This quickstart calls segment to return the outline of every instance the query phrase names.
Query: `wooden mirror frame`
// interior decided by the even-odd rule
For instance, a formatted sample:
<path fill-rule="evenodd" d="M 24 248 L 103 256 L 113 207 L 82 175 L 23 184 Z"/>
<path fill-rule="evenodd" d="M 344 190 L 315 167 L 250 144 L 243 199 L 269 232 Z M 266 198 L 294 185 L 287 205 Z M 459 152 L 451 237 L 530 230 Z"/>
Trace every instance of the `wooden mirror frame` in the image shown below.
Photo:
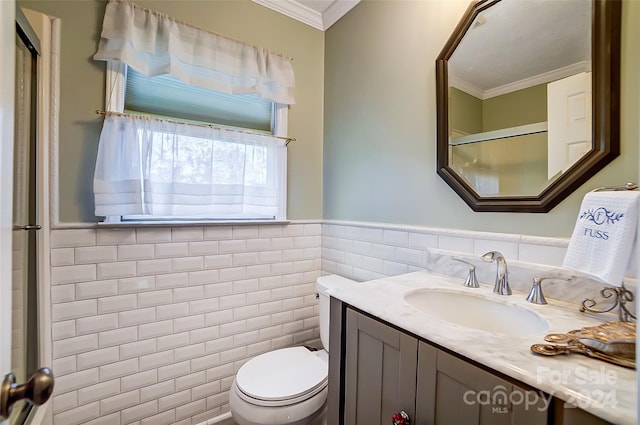
<path fill-rule="evenodd" d="M 436 60 L 437 134 L 437 174 L 476 212 L 515 212 L 544 213 L 548 212 L 620 154 L 620 46 L 621 0 L 593 0 L 592 34 L 592 116 L 593 148 L 537 196 L 480 196 L 449 164 L 449 134 L 448 61 L 479 13 L 502 0 L 479 0 L 470 5 Z"/>

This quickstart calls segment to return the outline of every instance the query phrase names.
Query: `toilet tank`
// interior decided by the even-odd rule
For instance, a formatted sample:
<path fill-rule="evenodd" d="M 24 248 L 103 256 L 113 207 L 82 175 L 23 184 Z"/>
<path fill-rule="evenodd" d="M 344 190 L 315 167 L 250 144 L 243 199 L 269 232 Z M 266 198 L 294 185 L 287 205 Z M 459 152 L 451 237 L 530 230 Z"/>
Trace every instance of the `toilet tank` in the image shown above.
<path fill-rule="evenodd" d="M 325 350 L 329 351 L 329 334 L 330 302 L 330 296 L 333 291 L 340 288 L 356 283 L 356 281 L 335 275 L 326 275 L 318 278 L 316 282 L 316 290 L 319 296 L 319 322 L 321 342 Z"/>

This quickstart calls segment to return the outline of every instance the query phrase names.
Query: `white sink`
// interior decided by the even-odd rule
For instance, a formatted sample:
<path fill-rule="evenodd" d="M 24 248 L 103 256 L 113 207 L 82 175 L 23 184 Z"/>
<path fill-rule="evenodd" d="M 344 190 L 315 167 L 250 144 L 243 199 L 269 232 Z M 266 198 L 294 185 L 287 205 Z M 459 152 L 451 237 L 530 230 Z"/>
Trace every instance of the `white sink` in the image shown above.
<path fill-rule="evenodd" d="M 405 293 L 404 298 L 407 303 L 419 310 L 438 319 L 450 322 L 461 326 L 514 336 L 524 336 L 545 333 L 549 327 L 547 321 L 534 312 L 509 303 L 505 303 L 503 299 L 496 298 L 495 300 L 478 295 L 430 289 L 420 289 Z M 503 297 L 498 294 L 494 297 Z"/>

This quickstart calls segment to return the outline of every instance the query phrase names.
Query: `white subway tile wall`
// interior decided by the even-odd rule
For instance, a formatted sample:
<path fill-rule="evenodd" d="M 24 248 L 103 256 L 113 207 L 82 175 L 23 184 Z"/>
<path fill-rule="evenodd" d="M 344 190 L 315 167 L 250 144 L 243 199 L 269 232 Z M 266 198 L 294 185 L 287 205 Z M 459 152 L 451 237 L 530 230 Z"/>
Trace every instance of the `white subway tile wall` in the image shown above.
<path fill-rule="evenodd" d="M 446 229 L 371 223 L 330 221 L 324 220 L 322 227 L 322 273 L 334 273 L 360 281 L 365 281 L 425 269 L 438 273 L 460 277 L 462 283 L 468 272 L 466 265 L 452 259 L 463 259 L 476 265 L 476 274 L 481 282 L 492 283 L 495 278 L 495 266 L 483 263 L 480 256 L 491 250 L 500 251 L 505 257 L 509 266 L 510 283 L 512 288 L 526 294 L 530 289 L 533 276 L 556 274 L 571 278 L 570 282 L 548 282 L 545 291 L 547 297 L 579 305 L 584 298 L 597 296 L 604 285 L 594 280 L 577 276 L 572 272 L 561 267 L 568 245 L 569 239 Z M 624 284 L 633 291 L 637 286 L 636 276 L 627 276 Z"/>
<path fill-rule="evenodd" d="M 485 252 L 492 250 L 501 251 L 509 261 L 515 260 L 560 267 L 569 241 L 565 239 L 535 237 L 433 228 L 409 227 L 381 224 L 325 221 L 322 226 L 322 270 L 326 273 L 335 273 L 358 280 L 363 281 L 425 269 L 429 269 L 434 261 L 430 256 L 430 252 L 448 252 L 452 255 L 459 254 L 480 258 Z"/>
<path fill-rule="evenodd" d="M 53 368 L 56 375 L 53 410 L 54 425 L 198 424 L 228 412 L 228 391 L 237 369 L 251 357 L 277 348 L 316 341 L 319 337 L 314 281 L 321 273 L 321 224 L 317 222 L 282 225 L 267 225 L 118 229 L 60 229 L 51 231 Z"/>
<path fill-rule="evenodd" d="M 428 268 L 441 273 L 464 276 L 467 266 L 450 259 L 457 256 L 481 264 L 480 255 L 489 250 L 502 251 L 510 265 L 510 271 L 523 292 L 532 273 L 541 273 L 560 266 L 569 242 L 565 239 L 367 223 L 323 221 L 280 225 L 189 227 L 85 230 L 81 229 L 51 231 L 53 368 L 57 377 L 53 403 L 54 425 L 161 425 L 198 425 L 228 412 L 228 392 L 237 369 L 251 357 L 277 348 L 317 341 L 319 333 L 314 281 L 323 273 L 335 273 L 361 282 Z M 585 282 L 576 282 L 575 300 L 567 296 L 567 285 L 547 285 L 550 296 L 576 303 L 583 298 Z M 477 270 L 480 278 L 489 283 L 496 270 L 488 266 Z M 600 283 L 586 289 L 596 294 Z"/>

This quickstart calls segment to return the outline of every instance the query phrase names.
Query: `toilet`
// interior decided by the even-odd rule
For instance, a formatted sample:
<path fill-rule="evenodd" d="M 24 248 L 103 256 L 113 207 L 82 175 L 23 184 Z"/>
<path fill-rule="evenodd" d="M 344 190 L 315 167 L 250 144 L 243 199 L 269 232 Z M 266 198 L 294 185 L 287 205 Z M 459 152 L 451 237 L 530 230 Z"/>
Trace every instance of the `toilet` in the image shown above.
<path fill-rule="evenodd" d="M 320 276 L 316 282 L 316 288 L 319 295 L 319 322 L 321 341 L 324 349 L 312 351 L 305 347 L 290 347 L 276 350 L 259 355 L 250 360 L 240 367 L 232 384 L 229 394 L 229 401 L 233 420 L 239 425 L 303 425 L 320 424 L 325 408 L 327 396 L 329 319 L 329 298 L 332 290 L 355 282 L 337 275 Z"/>

